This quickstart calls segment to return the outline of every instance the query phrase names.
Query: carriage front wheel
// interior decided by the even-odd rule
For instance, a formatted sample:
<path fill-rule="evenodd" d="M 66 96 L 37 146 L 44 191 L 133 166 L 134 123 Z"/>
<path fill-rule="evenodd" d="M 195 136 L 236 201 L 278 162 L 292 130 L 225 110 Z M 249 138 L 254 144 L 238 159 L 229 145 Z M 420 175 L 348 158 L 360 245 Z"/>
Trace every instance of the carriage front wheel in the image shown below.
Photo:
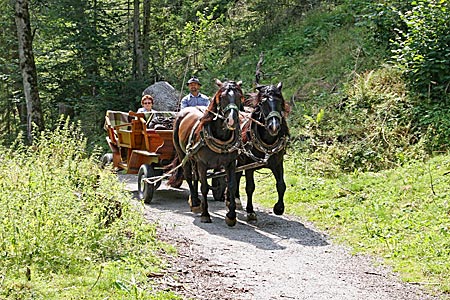
<path fill-rule="evenodd" d="M 155 171 L 153 167 L 151 165 L 147 164 L 143 164 L 139 169 L 138 176 L 138 190 L 140 198 L 144 200 L 144 203 L 150 203 L 153 197 L 155 186 L 154 184 L 151 184 L 143 180 L 155 176 Z"/>
<path fill-rule="evenodd" d="M 101 158 L 100 163 L 100 167 L 103 169 L 107 168 L 109 165 L 113 163 L 113 154 L 111 153 L 105 153 Z"/>

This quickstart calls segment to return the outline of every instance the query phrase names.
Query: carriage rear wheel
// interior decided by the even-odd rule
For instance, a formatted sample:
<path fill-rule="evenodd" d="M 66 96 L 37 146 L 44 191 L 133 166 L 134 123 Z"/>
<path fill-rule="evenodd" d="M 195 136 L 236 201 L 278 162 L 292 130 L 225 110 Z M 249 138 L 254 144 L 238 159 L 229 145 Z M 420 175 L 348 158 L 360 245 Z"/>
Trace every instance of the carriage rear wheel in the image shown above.
<path fill-rule="evenodd" d="M 155 171 L 153 167 L 151 165 L 147 164 L 143 164 L 140 168 L 138 174 L 138 190 L 140 198 L 144 200 L 144 203 L 150 203 L 153 197 L 154 190 L 156 189 L 154 184 L 151 184 L 145 181 L 144 180 L 144 179 L 149 178 L 155 176 Z"/>

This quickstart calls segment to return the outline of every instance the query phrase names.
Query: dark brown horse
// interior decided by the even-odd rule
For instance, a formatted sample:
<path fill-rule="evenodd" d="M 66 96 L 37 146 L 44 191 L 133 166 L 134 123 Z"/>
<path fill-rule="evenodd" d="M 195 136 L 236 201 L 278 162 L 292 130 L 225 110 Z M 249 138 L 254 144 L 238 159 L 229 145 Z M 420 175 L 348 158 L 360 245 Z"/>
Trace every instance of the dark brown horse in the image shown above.
<path fill-rule="evenodd" d="M 226 173 L 228 193 L 227 198 L 230 199 L 229 211 L 226 216 L 226 223 L 230 226 L 236 225 L 236 205 L 234 199 L 236 191 L 236 161 L 241 143 L 239 120 L 239 108 L 243 99 L 243 95 L 240 82 L 229 81 L 223 82 L 215 80 L 219 88 L 212 99 L 208 108 L 203 113 L 198 107 L 188 107 L 179 112 L 175 121 L 174 130 L 174 145 L 177 153 L 178 159 L 182 161 L 183 175 L 189 186 L 190 192 L 189 203 L 193 212 L 201 212 L 201 222 L 210 223 L 211 219 L 208 210 L 207 196 L 209 188 L 207 181 L 207 171 L 211 169 L 224 169 Z M 198 194 L 198 181 L 200 181 L 202 198 L 200 202 Z"/>
<path fill-rule="evenodd" d="M 284 156 L 289 136 L 289 131 L 286 118 L 290 110 L 289 106 L 285 101 L 282 95 L 282 83 L 280 82 L 277 86 L 271 85 L 262 85 L 257 87 L 257 92 L 252 94 L 247 101 L 253 109 L 249 118 L 244 118 L 242 125 L 242 139 L 244 150 L 238 159 L 238 166 L 248 165 L 254 163 L 259 164 L 259 167 L 245 169 L 247 202 L 246 209 L 248 221 L 256 221 L 257 217 L 253 207 L 252 198 L 255 189 L 254 174 L 255 170 L 262 168 L 269 168 L 272 172 L 276 180 L 276 187 L 278 194 L 278 200 L 274 206 L 273 210 L 275 214 L 280 215 L 284 214 L 284 194 L 286 189 L 286 185 L 284 179 L 284 168 L 283 164 Z M 243 172 L 238 172 L 236 177 L 238 186 Z M 236 189 L 236 198 L 239 198 L 239 189 Z"/>

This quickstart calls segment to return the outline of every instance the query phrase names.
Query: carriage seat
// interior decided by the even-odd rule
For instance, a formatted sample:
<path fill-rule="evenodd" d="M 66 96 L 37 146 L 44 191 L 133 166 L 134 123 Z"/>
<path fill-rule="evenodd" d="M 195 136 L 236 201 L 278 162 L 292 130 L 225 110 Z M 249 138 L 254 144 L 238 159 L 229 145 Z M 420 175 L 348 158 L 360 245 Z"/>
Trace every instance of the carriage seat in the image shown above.
<path fill-rule="evenodd" d="M 105 117 L 105 121 L 104 128 L 108 133 L 110 139 L 114 144 L 118 144 L 118 129 L 125 130 L 131 130 L 131 122 L 133 118 L 129 113 L 119 111 L 107 110 Z"/>

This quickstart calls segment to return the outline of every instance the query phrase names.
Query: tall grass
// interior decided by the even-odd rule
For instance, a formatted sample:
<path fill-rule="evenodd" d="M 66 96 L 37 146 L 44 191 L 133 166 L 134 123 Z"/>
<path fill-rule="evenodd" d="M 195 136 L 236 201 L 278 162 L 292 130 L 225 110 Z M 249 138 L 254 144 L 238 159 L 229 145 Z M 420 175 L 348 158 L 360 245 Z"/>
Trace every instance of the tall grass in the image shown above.
<path fill-rule="evenodd" d="M 43 132 L 30 147 L 19 142 L 9 149 L 2 149 L 0 160 L 0 299 L 106 299 L 175 299 L 175 295 L 156 292 L 146 275 L 164 268 L 164 263 L 157 253 L 174 250 L 156 240 L 155 226 L 146 223 L 142 215 L 141 206 L 132 204 L 130 196 L 114 175 L 97 167 L 95 157 L 86 155 L 86 140 L 79 130 L 80 126 L 67 121 L 54 131 Z"/>

